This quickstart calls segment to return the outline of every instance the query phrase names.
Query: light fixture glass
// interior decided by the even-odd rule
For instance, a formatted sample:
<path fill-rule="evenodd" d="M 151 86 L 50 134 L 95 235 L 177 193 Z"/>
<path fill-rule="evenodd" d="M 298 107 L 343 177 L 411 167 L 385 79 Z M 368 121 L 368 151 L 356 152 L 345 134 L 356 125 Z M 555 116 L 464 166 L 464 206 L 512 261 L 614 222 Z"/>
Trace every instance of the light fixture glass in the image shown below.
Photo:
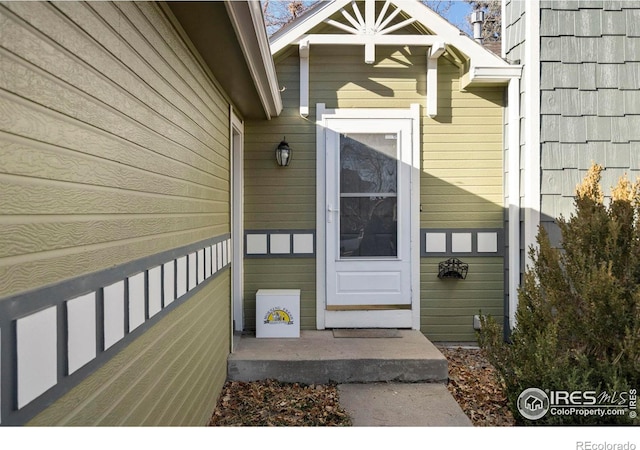
<path fill-rule="evenodd" d="M 292 156 L 292 151 L 287 142 L 283 139 L 278 146 L 276 150 L 276 159 L 279 166 L 284 167 L 289 166 Z"/>

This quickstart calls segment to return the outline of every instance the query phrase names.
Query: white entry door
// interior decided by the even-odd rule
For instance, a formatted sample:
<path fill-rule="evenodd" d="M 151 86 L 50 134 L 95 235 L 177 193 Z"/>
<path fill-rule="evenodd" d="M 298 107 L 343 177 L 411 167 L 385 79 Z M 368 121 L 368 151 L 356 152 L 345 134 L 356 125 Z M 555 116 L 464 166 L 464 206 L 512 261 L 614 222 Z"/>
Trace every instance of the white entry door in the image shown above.
<path fill-rule="evenodd" d="M 403 320 L 387 322 L 388 327 L 411 326 L 412 278 L 411 228 L 412 222 L 411 179 L 413 164 L 413 139 L 412 120 L 401 118 L 339 118 L 327 120 L 325 132 L 326 164 L 326 305 L 328 311 L 350 311 L 333 325 L 350 327 L 369 326 L 386 326 L 380 311 L 394 311 L 393 316 L 398 317 L 397 311 L 404 310 Z M 377 311 L 377 320 L 370 314 L 358 314 L 358 311 Z"/>

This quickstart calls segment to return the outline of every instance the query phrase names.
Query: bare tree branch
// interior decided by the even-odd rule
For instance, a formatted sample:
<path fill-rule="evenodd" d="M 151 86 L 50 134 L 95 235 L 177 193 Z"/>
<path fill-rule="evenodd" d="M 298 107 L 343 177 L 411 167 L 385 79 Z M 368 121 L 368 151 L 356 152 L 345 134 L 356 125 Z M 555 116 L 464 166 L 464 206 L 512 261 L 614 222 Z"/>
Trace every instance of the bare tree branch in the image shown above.
<path fill-rule="evenodd" d="M 321 0 L 294 0 L 290 1 L 276 0 L 261 0 L 263 13 L 268 35 L 270 36 L 284 26 L 297 18 Z"/>

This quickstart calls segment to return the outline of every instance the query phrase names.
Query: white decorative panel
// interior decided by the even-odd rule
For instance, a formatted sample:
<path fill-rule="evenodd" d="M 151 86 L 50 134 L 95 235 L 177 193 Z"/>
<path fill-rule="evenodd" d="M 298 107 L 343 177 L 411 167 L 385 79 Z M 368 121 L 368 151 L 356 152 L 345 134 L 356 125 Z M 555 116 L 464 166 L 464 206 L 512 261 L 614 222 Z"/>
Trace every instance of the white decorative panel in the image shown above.
<path fill-rule="evenodd" d="M 205 250 L 205 276 L 206 278 L 210 277 L 212 273 L 211 254 L 211 247 L 206 247 Z"/>
<path fill-rule="evenodd" d="M 212 256 L 212 273 L 215 274 L 219 268 L 218 264 L 217 249 L 217 245 L 213 244 L 211 248 Z"/>
<path fill-rule="evenodd" d="M 75 298 L 66 302 L 68 335 L 67 343 L 68 349 L 68 370 L 69 374 L 74 372 L 96 357 L 96 300 L 95 291 L 88 294 Z"/>
<path fill-rule="evenodd" d="M 267 254 L 267 234 L 248 234 L 246 237 L 246 254 Z"/>
<path fill-rule="evenodd" d="M 161 267 L 158 266 L 148 271 L 148 301 L 149 317 L 152 317 L 162 310 L 162 280 Z"/>
<path fill-rule="evenodd" d="M 472 233 L 452 233 L 452 252 L 457 253 L 468 252 L 472 251 Z"/>
<path fill-rule="evenodd" d="M 223 241 L 222 244 L 222 267 L 226 266 L 228 262 L 228 250 L 227 241 Z"/>
<path fill-rule="evenodd" d="M 314 252 L 313 241 L 313 234 L 293 234 L 293 254 L 311 254 Z"/>
<path fill-rule="evenodd" d="M 216 244 L 217 250 L 217 264 L 218 270 L 222 269 L 224 265 L 223 266 L 223 262 L 222 243 L 220 242 Z"/>
<path fill-rule="evenodd" d="M 197 283 L 196 262 L 196 254 L 195 252 L 188 255 L 188 289 L 190 290 L 196 287 Z"/>
<path fill-rule="evenodd" d="M 202 249 L 197 252 L 197 266 L 198 264 L 197 273 L 197 283 L 199 284 L 203 282 L 205 278 L 205 274 L 204 249 Z"/>
<path fill-rule="evenodd" d="M 165 307 L 171 303 L 175 300 L 175 281 L 174 262 L 173 260 L 164 264 L 163 269 L 164 287 L 163 285 L 164 295 L 164 305 Z"/>
<path fill-rule="evenodd" d="M 104 349 L 107 349 L 124 337 L 124 281 L 119 281 L 111 285 L 104 287 Z"/>
<path fill-rule="evenodd" d="M 442 253 L 446 252 L 446 233 L 435 232 L 433 233 L 427 232 L 425 241 L 426 239 L 425 252 L 435 252 Z"/>
<path fill-rule="evenodd" d="M 227 239 L 227 263 L 230 264 L 232 260 L 232 244 L 231 239 Z"/>
<path fill-rule="evenodd" d="M 337 293 L 346 293 L 365 294 L 369 292 L 375 294 L 382 292 L 392 294 L 402 292 L 402 276 L 401 272 L 386 271 L 384 272 L 379 271 L 373 272 L 352 272 L 344 271 L 336 274 Z"/>
<path fill-rule="evenodd" d="M 289 234 L 270 234 L 270 254 L 287 254 L 291 253 L 290 236 Z"/>
<path fill-rule="evenodd" d="M 128 278 L 129 282 L 129 289 L 128 293 L 129 305 L 129 332 L 133 331 L 133 330 L 145 322 L 145 279 L 144 272 L 143 272 Z"/>
<path fill-rule="evenodd" d="M 494 253 L 498 251 L 498 236 L 497 232 L 477 232 L 477 251 L 480 253 Z"/>
<path fill-rule="evenodd" d="M 52 387 L 57 383 L 57 308 L 54 306 L 20 319 L 16 320 L 17 356 L 17 391 L 18 409 L 23 407 Z"/>
<path fill-rule="evenodd" d="M 177 275 L 176 279 L 177 293 L 177 298 L 179 298 L 187 292 L 187 258 L 188 257 L 184 256 L 177 259 L 177 271 L 176 275 Z"/>

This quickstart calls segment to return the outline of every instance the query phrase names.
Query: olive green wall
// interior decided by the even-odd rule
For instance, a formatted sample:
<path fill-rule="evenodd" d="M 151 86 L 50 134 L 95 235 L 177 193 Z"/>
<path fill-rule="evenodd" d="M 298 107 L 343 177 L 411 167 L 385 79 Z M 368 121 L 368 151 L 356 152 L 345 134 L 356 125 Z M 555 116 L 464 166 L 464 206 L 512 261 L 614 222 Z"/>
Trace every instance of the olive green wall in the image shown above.
<path fill-rule="evenodd" d="M 229 200 L 230 163 L 229 150 L 229 103 L 156 3 L 9 2 L 0 4 L 0 208 L 0 298 L 88 274 L 199 241 L 230 233 Z M 207 421 L 225 377 L 229 340 L 230 276 L 227 271 L 166 317 L 33 421 L 37 425 L 69 424 L 96 425 L 202 425 Z"/>
<path fill-rule="evenodd" d="M 215 407 L 216 401 L 227 374 L 226 359 L 229 352 L 230 277 L 228 272 L 217 278 L 202 291 L 177 308 L 119 353 L 104 366 L 33 419 L 28 425 L 41 426 L 194 426 L 207 424 Z"/>
<path fill-rule="evenodd" d="M 375 65 L 364 64 L 364 48 L 344 46 L 312 46 L 310 54 L 310 114 L 306 119 L 299 116 L 299 60 L 297 50 L 290 50 L 275 60 L 285 108 L 281 116 L 268 122 L 247 122 L 245 156 L 245 226 L 246 230 L 283 229 L 315 229 L 316 192 L 315 167 L 315 103 L 325 103 L 327 108 L 407 108 L 415 102 L 425 106 L 426 86 L 426 48 L 403 48 L 377 47 Z M 421 211 L 420 228 L 503 228 L 502 191 L 502 134 L 504 91 L 503 87 L 485 87 L 460 91 L 460 69 L 445 55 L 439 59 L 438 78 L 438 117 L 428 119 L 422 107 L 422 171 L 420 193 Z M 502 314 L 502 257 L 484 257 L 475 259 L 468 279 L 460 282 L 437 280 L 437 261 L 425 258 L 421 262 L 421 328 L 427 336 L 436 340 L 467 341 L 475 339 L 471 320 L 480 308 Z M 315 329 L 315 258 L 278 259 L 245 259 L 245 313 L 247 330 L 255 326 L 255 290 L 266 287 L 301 288 L 302 328 Z M 284 136 L 294 151 L 291 165 L 285 169 L 275 166 L 274 149 Z M 480 281 L 485 274 L 491 274 L 491 284 Z"/>
<path fill-rule="evenodd" d="M 476 340 L 475 331 L 473 327 L 473 316 L 478 314 L 489 315 L 499 318 L 503 313 L 504 270 L 502 257 L 474 257 L 460 257 L 469 267 L 469 271 L 465 280 L 443 279 L 437 278 L 438 263 L 446 258 L 438 258 L 430 257 L 421 259 L 421 329 L 432 341 L 457 342 L 470 342 Z"/>
<path fill-rule="evenodd" d="M 1 5 L 2 41 L 0 89 L 2 114 L 0 181 L 3 232 L 0 236 L 0 297 L 105 268 L 229 231 L 229 135 L 228 102 L 217 92 L 155 4 L 61 2 L 53 5 L 37 2 L 11 2 Z"/>

